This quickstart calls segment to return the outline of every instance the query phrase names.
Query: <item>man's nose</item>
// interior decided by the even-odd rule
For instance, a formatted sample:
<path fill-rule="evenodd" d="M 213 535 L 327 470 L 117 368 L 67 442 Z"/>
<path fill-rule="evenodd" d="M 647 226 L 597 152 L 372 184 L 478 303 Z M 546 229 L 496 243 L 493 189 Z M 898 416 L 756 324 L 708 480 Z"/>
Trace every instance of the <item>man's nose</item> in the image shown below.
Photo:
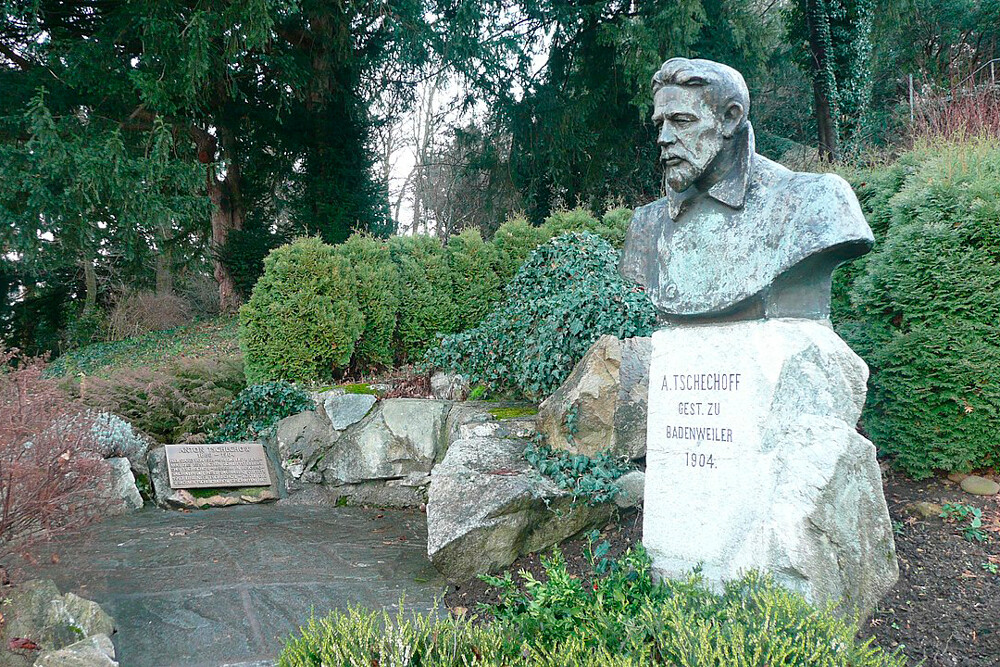
<path fill-rule="evenodd" d="M 669 146 L 676 142 L 676 135 L 671 127 L 665 122 L 661 127 L 658 138 L 658 144 L 662 146 Z"/>

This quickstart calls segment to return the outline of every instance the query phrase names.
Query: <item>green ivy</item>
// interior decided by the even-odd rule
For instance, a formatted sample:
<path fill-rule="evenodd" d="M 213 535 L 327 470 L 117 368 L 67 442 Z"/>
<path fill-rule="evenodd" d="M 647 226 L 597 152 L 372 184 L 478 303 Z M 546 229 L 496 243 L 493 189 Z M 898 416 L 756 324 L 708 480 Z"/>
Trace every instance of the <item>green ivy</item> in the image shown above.
<path fill-rule="evenodd" d="M 601 334 L 611 334 L 621 338 L 649 335 L 655 324 L 655 309 L 640 287 L 623 279 L 617 269 L 619 254 L 605 239 L 587 232 L 561 235 L 534 250 L 505 291 L 505 298 L 476 328 L 444 337 L 424 358 L 428 365 L 464 374 L 473 385 L 482 384 L 491 394 L 510 390 L 531 399 L 551 394 L 567 377 L 574 366 Z"/>
<path fill-rule="evenodd" d="M 631 468 L 627 461 L 603 452 L 592 458 L 581 454 L 574 455 L 566 451 L 552 449 L 546 445 L 530 444 L 524 451 L 524 458 L 543 475 L 555 482 L 559 487 L 572 493 L 575 501 L 583 500 L 592 505 L 609 502 L 621 491 L 615 481 Z"/>
<path fill-rule="evenodd" d="M 235 442 L 256 439 L 267 429 L 286 417 L 315 408 L 315 404 L 309 394 L 289 383 L 282 381 L 274 381 L 250 386 L 245 389 L 220 412 L 217 425 L 211 435 L 212 442 Z"/>

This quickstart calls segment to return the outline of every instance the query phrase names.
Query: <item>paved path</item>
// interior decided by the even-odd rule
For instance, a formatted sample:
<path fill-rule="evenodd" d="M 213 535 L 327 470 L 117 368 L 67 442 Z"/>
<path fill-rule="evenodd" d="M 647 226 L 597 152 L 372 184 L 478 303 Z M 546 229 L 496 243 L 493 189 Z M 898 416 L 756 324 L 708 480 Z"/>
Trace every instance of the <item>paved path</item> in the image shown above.
<path fill-rule="evenodd" d="M 36 547 L 37 562 L 14 570 L 18 576 L 53 578 L 63 592 L 72 591 L 100 603 L 116 620 L 115 644 L 122 667 L 213 667 L 242 664 L 271 665 L 289 635 L 315 611 L 317 616 L 353 603 L 375 608 L 395 608 L 404 592 L 407 610 L 428 611 L 445 590 L 444 582 L 426 559 L 426 519 L 420 512 L 278 505 L 240 506 L 189 513 L 169 512 L 149 507 L 129 516 L 113 519 Z"/>

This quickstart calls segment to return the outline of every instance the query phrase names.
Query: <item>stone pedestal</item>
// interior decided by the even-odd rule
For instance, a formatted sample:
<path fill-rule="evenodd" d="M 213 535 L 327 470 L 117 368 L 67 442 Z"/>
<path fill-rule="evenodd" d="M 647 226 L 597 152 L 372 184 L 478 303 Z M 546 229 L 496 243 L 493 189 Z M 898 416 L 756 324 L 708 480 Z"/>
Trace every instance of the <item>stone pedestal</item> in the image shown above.
<path fill-rule="evenodd" d="M 650 374 L 643 543 L 652 557 L 654 570 L 661 576 L 678 576 L 700 564 L 707 581 L 718 585 L 752 568 L 771 572 L 778 583 L 799 592 L 815 603 L 835 602 L 843 612 L 867 616 L 898 577 L 892 532 L 873 445 L 854 430 L 865 400 L 868 366 L 823 322 L 814 320 L 774 319 L 721 324 L 677 326 L 654 333 Z"/>

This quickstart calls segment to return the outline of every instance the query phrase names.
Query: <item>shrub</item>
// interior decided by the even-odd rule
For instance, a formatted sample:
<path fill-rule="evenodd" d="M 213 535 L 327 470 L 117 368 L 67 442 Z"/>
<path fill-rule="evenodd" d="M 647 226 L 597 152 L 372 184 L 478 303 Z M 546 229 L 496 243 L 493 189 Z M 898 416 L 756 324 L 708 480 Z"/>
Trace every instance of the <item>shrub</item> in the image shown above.
<path fill-rule="evenodd" d="M 559 553 L 543 560 L 547 575 L 542 581 L 522 572 L 523 588 L 514 583 L 510 575 L 486 579 L 500 589 L 500 602 L 491 608 L 494 620 L 481 623 L 447 617 L 364 611 L 355 608 L 318 620 L 313 618 L 288 642 L 278 661 L 281 667 L 318 667 L 322 665 L 419 665 L 427 667 L 478 665 L 485 667 L 635 667 L 655 665 L 724 665 L 728 667 L 755 667 L 761 665 L 827 665 L 831 667 L 903 667 L 906 658 L 898 652 L 888 655 L 868 641 L 858 642 L 854 625 L 807 604 L 801 597 L 776 586 L 769 578 L 753 573 L 727 585 L 721 594 L 712 593 L 696 575 L 687 580 L 653 583 L 648 558 L 640 547 L 614 562 L 601 556 L 603 545 L 591 553 L 595 574 L 587 583 L 570 575 Z"/>
<path fill-rule="evenodd" d="M 882 454 L 892 456 L 896 465 L 915 478 L 929 477 L 935 469 L 963 470 L 1000 464 L 1000 444 L 996 437 L 1000 416 L 1000 333 L 996 324 L 1000 319 L 1000 196 L 1000 150 L 988 144 L 973 142 L 965 144 L 944 144 L 920 151 L 920 167 L 907 175 L 898 193 L 886 199 L 882 216 L 891 220 L 884 240 L 870 256 L 851 289 L 851 311 L 837 313 L 838 330 L 871 367 L 870 389 L 863 424 Z"/>
<path fill-rule="evenodd" d="M 418 360 L 439 333 L 449 333 L 456 330 L 457 315 L 452 293 L 452 285 L 447 253 L 436 238 L 425 236 L 397 236 L 389 240 L 390 251 L 400 273 L 401 293 L 396 335 L 400 360 Z"/>
<path fill-rule="evenodd" d="M 110 470 L 94 449 L 91 427 L 82 417 L 81 410 L 56 385 L 54 380 L 44 378 L 44 364 L 41 360 L 21 358 L 13 351 L 0 352 L 0 554 L 4 553 L 16 542 L 84 523 L 96 517 L 95 503 L 103 486 L 110 481 Z"/>
<path fill-rule="evenodd" d="M 237 357 L 216 359 L 185 359 L 157 368 L 121 369 L 109 378 L 86 377 L 81 381 L 78 390 L 83 403 L 91 408 L 112 413 L 123 418 L 159 443 L 193 442 L 203 440 L 212 427 L 219 412 L 238 395 L 245 385 L 241 360 Z"/>
<path fill-rule="evenodd" d="M 191 307 L 183 298 L 172 294 L 160 294 L 141 291 L 137 292 L 127 292 L 119 296 L 111 310 L 108 320 L 108 336 L 110 340 L 120 340 L 137 336 L 154 331 L 160 331 L 177 327 L 188 323 L 192 320 Z"/>
<path fill-rule="evenodd" d="M 230 403 L 221 412 L 218 417 L 218 422 L 210 437 L 215 442 L 228 442 L 252 440 L 258 437 L 266 430 L 284 418 L 317 407 L 308 393 L 284 381 L 275 381 L 247 387 Z"/>
<path fill-rule="evenodd" d="M 356 282 L 356 290 L 359 307 L 364 319 L 364 327 L 355 347 L 352 365 L 359 369 L 392 365 L 394 358 L 393 340 L 399 307 L 399 295 L 400 289 L 399 272 L 390 255 L 387 243 L 370 235 L 354 234 L 344 243 L 336 246 L 336 252 L 350 263 Z"/>
<path fill-rule="evenodd" d="M 348 260 L 317 238 L 302 238 L 272 251 L 265 260 L 265 271 L 254 288 L 250 299 L 240 310 L 240 341 L 248 381 L 254 383 L 280 379 L 305 381 L 329 379 L 334 370 L 347 367 L 364 325 L 364 319 L 356 299 L 356 281 Z"/>
<path fill-rule="evenodd" d="M 438 347 L 428 353 L 426 360 L 430 365 L 466 375 L 472 384 L 482 384 L 492 391 L 510 390 L 534 398 L 550 394 L 563 382 L 576 363 L 600 335 L 611 334 L 621 338 L 648 335 L 655 324 L 655 310 L 639 287 L 624 280 L 617 270 L 619 255 L 606 241 L 588 232 L 562 235 L 535 250 L 506 289 L 504 301 L 493 310 L 478 327 L 465 332 L 444 337 Z"/>
<path fill-rule="evenodd" d="M 502 284 L 496 269 L 496 248 L 491 244 L 485 242 L 476 228 L 469 228 L 450 238 L 447 247 L 449 266 L 452 277 L 452 291 L 456 317 L 456 330 L 463 330 L 477 325 L 487 313 L 491 307 L 502 295 Z"/>

